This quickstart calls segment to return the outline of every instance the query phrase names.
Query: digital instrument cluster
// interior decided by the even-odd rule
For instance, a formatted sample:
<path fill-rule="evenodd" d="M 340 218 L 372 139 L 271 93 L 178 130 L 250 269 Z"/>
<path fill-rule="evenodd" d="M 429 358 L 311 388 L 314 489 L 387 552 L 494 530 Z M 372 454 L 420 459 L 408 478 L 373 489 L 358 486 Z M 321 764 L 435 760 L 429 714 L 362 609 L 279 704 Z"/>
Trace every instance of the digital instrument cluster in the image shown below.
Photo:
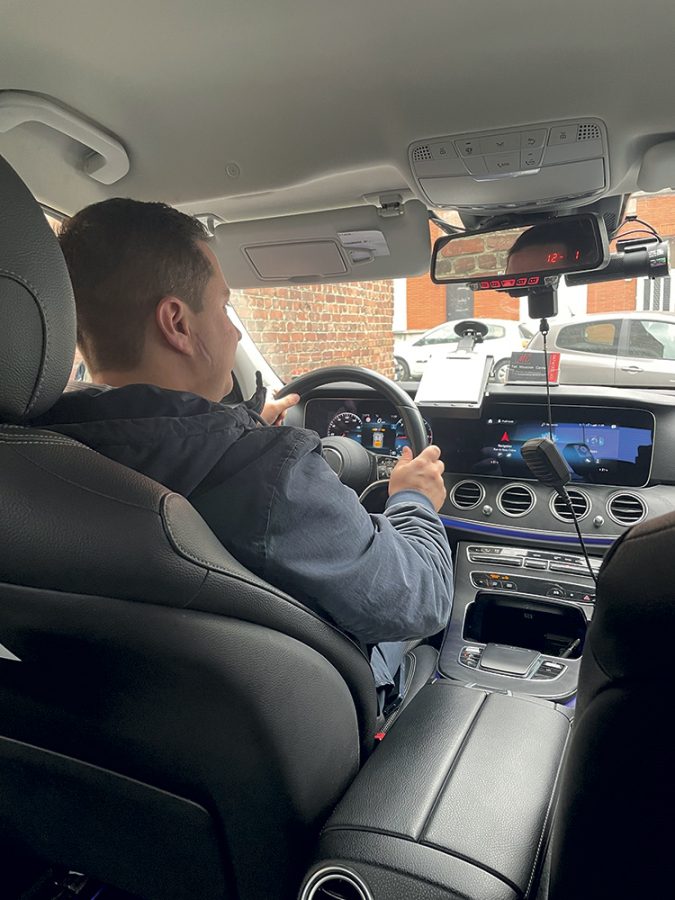
<path fill-rule="evenodd" d="M 350 399 L 328 400 L 310 400 L 307 404 L 305 414 L 305 426 L 316 431 L 321 436 L 344 436 L 356 441 L 366 449 L 376 454 L 395 458 L 399 457 L 404 447 L 410 444 L 403 421 L 392 404 L 382 401 L 375 402 Z M 424 421 L 428 442 L 432 442 L 432 432 L 429 422 Z"/>

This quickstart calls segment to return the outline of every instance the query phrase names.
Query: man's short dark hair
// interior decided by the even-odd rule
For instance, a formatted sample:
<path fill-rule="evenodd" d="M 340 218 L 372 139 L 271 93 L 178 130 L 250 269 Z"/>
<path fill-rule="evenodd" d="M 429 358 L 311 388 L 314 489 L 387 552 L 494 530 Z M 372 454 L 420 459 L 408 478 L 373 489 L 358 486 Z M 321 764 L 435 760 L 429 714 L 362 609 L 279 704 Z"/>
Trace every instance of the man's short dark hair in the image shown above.
<path fill-rule="evenodd" d="M 114 198 L 84 208 L 65 223 L 60 232 L 59 238 L 73 285 L 77 310 L 78 342 L 84 357 L 93 371 L 133 369 L 140 362 L 148 323 L 160 299 L 169 295 L 179 297 L 197 311 L 201 310 L 204 291 L 213 269 L 196 242 L 209 240 L 206 230 L 198 220 L 163 203 Z"/>

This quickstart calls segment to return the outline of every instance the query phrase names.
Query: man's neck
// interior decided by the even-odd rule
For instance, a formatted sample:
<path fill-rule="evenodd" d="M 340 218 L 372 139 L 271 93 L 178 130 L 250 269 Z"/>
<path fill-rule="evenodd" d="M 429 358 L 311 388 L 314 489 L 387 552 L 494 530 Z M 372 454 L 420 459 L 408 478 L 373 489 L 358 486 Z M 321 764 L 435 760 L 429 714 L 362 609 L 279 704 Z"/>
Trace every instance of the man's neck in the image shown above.
<path fill-rule="evenodd" d="M 102 370 L 89 372 L 94 383 L 108 385 L 112 387 L 122 387 L 132 384 L 151 384 L 161 388 L 170 390 L 196 392 L 193 387 L 188 384 L 184 374 L 180 372 L 162 372 L 141 367 L 126 371 L 110 370 Z"/>

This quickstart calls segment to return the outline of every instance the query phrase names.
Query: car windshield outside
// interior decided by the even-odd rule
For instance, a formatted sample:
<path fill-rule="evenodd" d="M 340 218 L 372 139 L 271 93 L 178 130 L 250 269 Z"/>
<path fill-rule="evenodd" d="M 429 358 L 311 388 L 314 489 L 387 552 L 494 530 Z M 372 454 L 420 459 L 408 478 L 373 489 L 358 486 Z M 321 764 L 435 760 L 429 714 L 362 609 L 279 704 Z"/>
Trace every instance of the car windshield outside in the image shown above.
<path fill-rule="evenodd" d="M 532 350 L 543 349 L 537 321 L 528 318 L 527 300 L 496 291 L 472 292 L 467 285 L 436 285 L 427 275 L 404 279 L 257 289 L 233 291 L 233 306 L 242 323 L 271 366 L 283 381 L 318 367 L 343 364 L 365 366 L 400 381 L 419 381 L 430 358 L 457 351 L 459 337 L 454 326 L 467 319 L 484 320 L 489 332 L 474 351 L 493 356 L 493 380 L 507 381 L 510 356 L 528 347 Z M 568 287 L 561 278 L 558 316 L 552 321 L 548 349 L 560 354 L 559 382 L 628 387 L 675 387 L 675 298 L 672 294 L 670 277 L 655 279 L 637 278 Z M 633 195 L 626 211 L 651 225 L 672 246 L 675 241 L 675 194 Z M 455 213 L 445 212 L 440 215 L 453 226 L 461 223 Z M 437 226 L 431 225 L 432 240 L 443 234 Z"/>

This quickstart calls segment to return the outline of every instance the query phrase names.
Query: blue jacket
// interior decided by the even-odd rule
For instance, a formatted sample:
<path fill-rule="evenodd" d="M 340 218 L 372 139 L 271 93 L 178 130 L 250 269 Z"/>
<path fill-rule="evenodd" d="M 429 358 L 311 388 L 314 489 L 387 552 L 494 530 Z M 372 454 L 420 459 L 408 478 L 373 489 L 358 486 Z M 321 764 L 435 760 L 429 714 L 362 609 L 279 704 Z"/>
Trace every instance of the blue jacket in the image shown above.
<path fill-rule="evenodd" d="M 233 407 L 211 402 L 192 394 L 171 391 L 148 385 L 131 385 L 121 388 L 90 386 L 65 394 L 47 414 L 33 423 L 62 433 L 188 497 L 223 544 L 246 567 L 327 618 L 364 645 L 426 637 L 444 628 L 450 615 L 452 597 L 452 562 L 445 531 L 430 501 L 419 492 L 405 491 L 390 497 L 383 515 L 368 515 L 354 491 L 342 484 L 322 457 L 320 440 L 314 432 L 293 427 L 265 428 L 244 404 Z M 381 673 L 376 673 L 377 682 L 390 681 Z"/>

